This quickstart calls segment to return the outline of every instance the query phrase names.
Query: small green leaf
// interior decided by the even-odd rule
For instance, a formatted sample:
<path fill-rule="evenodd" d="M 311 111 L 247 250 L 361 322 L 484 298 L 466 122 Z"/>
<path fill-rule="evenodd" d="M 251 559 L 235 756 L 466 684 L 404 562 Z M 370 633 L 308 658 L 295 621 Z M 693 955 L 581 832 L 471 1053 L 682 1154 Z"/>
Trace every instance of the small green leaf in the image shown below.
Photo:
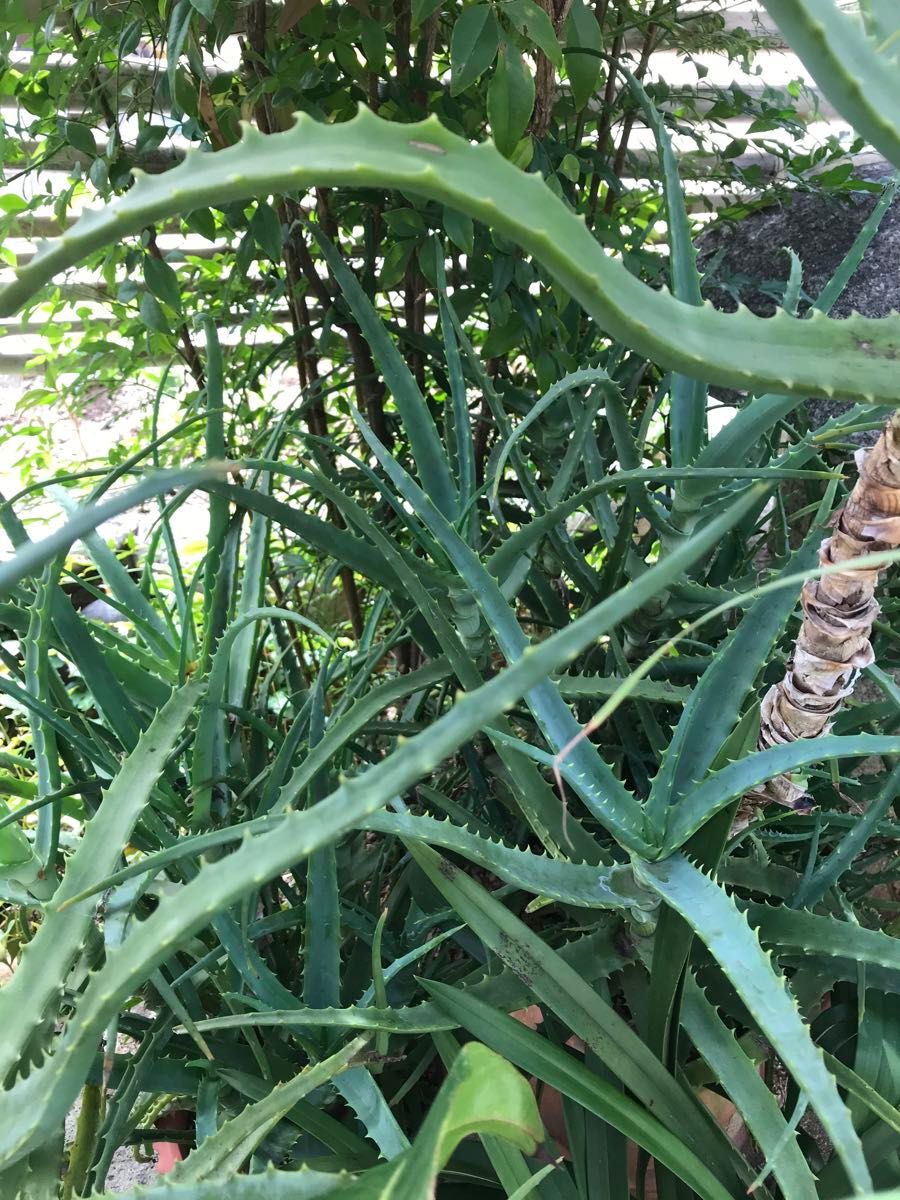
<path fill-rule="evenodd" d="M 516 167 L 524 171 L 530 166 L 534 155 L 534 145 L 532 137 L 526 134 L 519 142 L 512 153 L 509 157 L 509 161 Z"/>
<path fill-rule="evenodd" d="M 192 7 L 208 21 L 212 21 L 215 17 L 218 0 L 190 0 Z"/>
<path fill-rule="evenodd" d="M 578 159 L 574 154 L 568 153 L 563 158 L 557 168 L 557 173 L 572 182 L 577 182 L 580 176 L 580 164 Z"/>
<path fill-rule="evenodd" d="M 210 241 L 216 241 L 216 228 L 215 219 L 212 212 L 209 208 L 201 208 L 187 214 L 184 220 L 189 229 Z"/>
<path fill-rule="evenodd" d="M 363 51 L 368 68 L 375 73 L 379 73 L 384 69 L 387 44 L 385 30 L 381 23 L 370 17 L 364 17 L 362 22 L 361 41 Z"/>
<path fill-rule="evenodd" d="M 124 28 L 120 36 L 118 46 L 118 55 L 120 59 L 134 52 L 139 44 L 143 30 L 143 21 L 139 18 L 128 23 Z"/>
<path fill-rule="evenodd" d="M 177 275 L 170 265 L 162 259 L 147 255 L 144 260 L 143 269 L 144 279 L 150 291 L 156 299 L 166 304 L 177 313 L 181 313 L 181 302 L 180 289 Z"/>
<path fill-rule="evenodd" d="M 454 26 L 450 46 L 451 68 L 451 95 L 455 97 L 476 81 L 493 62 L 499 47 L 499 27 L 493 9 L 487 4 L 480 3 L 464 9 Z"/>
<path fill-rule="evenodd" d="M 385 254 L 381 274 L 381 285 L 383 289 L 395 286 L 403 276 L 410 257 L 415 247 L 415 243 L 411 241 L 397 241 L 390 244 Z"/>
<path fill-rule="evenodd" d="M 508 42 L 502 49 L 487 93 L 487 110 L 494 142 L 506 158 L 514 152 L 527 126 L 533 110 L 535 97 L 535 87 L 534 80 L 517 48 Z"/>
<path fill-rule="evenodd" d="M 168 26 L 166 46 L 167 72 L 170 95 L 174 98 L 176 94 L 176 80 L 178 63 L 184 48 L 189 32 L 194 10 L 189 0 L 178 0 L 172 8 Z"/>
<path fill-rule="evenodd" d="M 563 66 L 563 55 L 557 36 L 547 12 L 533 0 L 508 0 L 501 9 L 516 29 L 523 34 L 537 47 L 558 67 Z"/>
<path fill-rule="evenodd" d="M 145 324 L 150 330 L 166 334 L 171 333 L 171 329 L 161 306 L 155 297 L 149 291 L 143 293 L 140 303 L 140 314 Z"/>
<path fill-rule="evenodd" d="M 106 161 L 99 157 L 94 159 L 89 171 L 89 178 L 96 188 L 101 191 L 107 187 L 109 182 L 109 175 Z"/>
<path fill-rule="evenodd" d="M 723 158 L 728 159 L 734 159 L 739 157 L 746 152 L 748 146 L 748 142 L 746 138 L 735 138 L 725 148 L 722 153 Z"/>
<path fill-rule="evenodd" d="M 413 0 L 411 17 L 413 30 L 420 27 L 432 14 L 439 10 L 442 4 L 443 0 Z"/>
<path fill-rule="evenodd" d="M 445 207 L 443 211 L 443 225 L 448 237 L 459 249 L 468 254 L 472 254 L 474 249 L 474 225 L 472 219 L 452 208 Z"/>
<path fill-rule="evenodd" d="M 567 53 L 565 61 L 576 109 L 581 110 L 594 95 L 601 73 L 602 60 L 594 54 L 578 52 L 582 50 L 601 51 L 603 44 L 602 33 L 594 12 L 583 0 L 572 0 L 572 5 L 566 23 L 566 48 L 572 53 Z"/>
<path fill-rule="evenodd" d="M 97 148 L 91 129 L 83 123 L 78 121 L 65 121 L 65 135 L 68 142 L 72 147 L 93 158 L 97 155 Z"/>
<path fill-rule="evenodd" d="M 252 235 L 257 244 L 269 258 L 277 262 L 281 260 L 283 243 L 281 224 L 273 208 L 266 201 L 260 201 L 252 218 L 249 227 Z"/>

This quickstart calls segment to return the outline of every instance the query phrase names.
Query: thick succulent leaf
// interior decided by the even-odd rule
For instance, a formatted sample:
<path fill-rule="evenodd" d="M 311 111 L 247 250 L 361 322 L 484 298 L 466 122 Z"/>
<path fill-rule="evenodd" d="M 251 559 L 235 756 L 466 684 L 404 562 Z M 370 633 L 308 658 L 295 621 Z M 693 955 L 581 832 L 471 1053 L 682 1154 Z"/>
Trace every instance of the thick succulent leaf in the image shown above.
<path fill-rule="evenodd" d="M 591 908 L 654 910 L 658 904 L 656 897 L 635 886 L 631 869 L 623 865 L 604 868 L 589 864 L 568 863 L 506 845 L 500 841 L 484 838 L 451 822 L 403 814 L 382 813 L 365 821 L 365 828 L 430 844 L 454 851 L 522 889 L 566 903 Z"/>
<path fill-rule="evenodd" d="M 227 1193 L 229 1200 L 317 1200 L 321 1197 L 336 1195 L 342 1197 L 354 1178 L 345 1172 L 335 1173 L 314 1171 L 304 1167 L 298 1171 L 279 1171 L 272 1168 L 253 1175 L 235 1175 L 228 1180 Z M 91 1200 L 148 1200 L 222 1200 L 224 1183 L 221 1179 L 179 1182 L 170 1175 L 162 1178 L 152 1187 L 142 1186 L 122 1192 L 92 1194 Z"/>
<path fill-rule="evenodd" d="M 172 1173 L 172 1182 L 199 1182 L 209 1178 L 235 1176 L 265 1136 L 299 1100 L 346 1069 L 354 1058 L 359 1056 L 369 1040 L 369 1036 L 358 1036 L 336 1053 L 316 1064 L 308 1066 L 293 1079 L 275 1086 L 265 1098 L 247 1106 L 237 1115 L 204 1140 Z"/>
<path fill-rule="evenodd" d="M 718 648 L 713 660 L 693 690 L 672 736 L 663 765 L 654 781 L 648 804 L 650 818 L 664 827 L 669 815 L 668 810 L 686 792 L 693 788 L 709 769 L 724 742 L 736 724 L 747 694 L 768 659 L 776 639 L 797 602 L 795 589 L 785 587 L 758 598 L 742 617 L 737 627 Z M 783 570 L 783 577 L 810 568 L 816 563 L 821 533 L 815 529 Z"/>
<path fill-rule="evenodd" d="M 784 1194 L 795 1200 L 816 1200 L 815 1179 L 794 1136 L 786 1136 L 787 1124 L 776 1099 L 761 1077 L 756 1065 L 747 1056 L 731 1030 L 725 1025 L 692 976 L 688 975 L 685 980 L 680 1012 L 681 1025 L 724 1089 L 733 1101 L 772 1168 Z"/>
<path fill-rule="evenodd" d="M 626 77 L 627 86 L 654 135 L 661 169 L 670 252 L 670 285 L 674 298 L 699 308 L 703 304 L 693 231 L 689 219 L 675 155 L 663 118 L 638 79 L 620 66 Z M 707 390 L 701 380 L 676 373 L 672 381 L 670 400 L 670 441 L 673 465 L 680 466 L 693 462 L 707 440 L 706 415 Z"/>
<path fill-rule="evenodd" d="M 4 1078 L 16 1065 L 31 1032 L 41 1024 L 61 996 L 63 984 L 75 959 L 82 950 L 93 921 L 94 907 L 88 899 L 62 907 L 117 863 L 168 756 L 185 727 L 203 692 L 201 683 L 184 684 L 161 709 L 109 787 L 96 814 L 87 824 L 76 851 L 68 861 L 66 872 L 41 925 L 31 942 L 25 948 L 16 973 L 0 992 L 0 1022 L 6 1034 L 0 1041 L 0 1079 Z"/>
<path fill-rule="evenodd" d="M 830 955 L 840 958 L 846 958 L 900 972 L 900 940 L 876 929 L 869 929 L 852 922 L 842 921 L 836 918 L 781 906 L 754 904 L 748 907 L 747 915 L 751 925 L 756 929 L 762 942 L 779 950 Z"/>
<path fill-rule="evenodd" d="M 410 444 L 421 483 L 445 517 L 453 521 L 459 514 L 459 503 L 445 451 L 429 408 L 412 374 L 365 293 L 337 250 L 320 231 L 316 231 L 316 239 L 330 270 L 338 284 L 383 374 L 387 386 L 401 416 L 403 427 Z"/>
<path fill-rule="evenodd" d="M 634 861 L 635 874 L 687 921 L 715 958 L 762 1031 L 807 1097 L 827 1132 L 855 1190 L 871 1188 L 871 1180 L 857 1132 L 822 1059 L 821 1051 L 815 1046 L 783 978 L 774 971 L 770 957 L 764 953 L 753 930 L 725 892 L 681 855 L 653 864 Z"/>
<path fill-rule="evenodd" d="M 843 757 L 866 757 L 870 755 L 897 755 L 900 751 L 900 738 L 860 734 L 856 735 L 830 735 L 788 743 L 757 752 L 731 764 L 712 774 L 679 801 L 672 811 L 666 838 L 667 849 L 672 851 L 683 845 L 709 818 L 752 789 L 782 773 L 790 773 L 810 765 Z"/>
<path fill-rule="evenodd" d="M 316 186 L 394 187 L 438 200 L 490 225 L 536 256 L 608 334 L 660 364 L 712 383 L 748 390 L 824 395 L 891 402 L 896 394 L 894 360 L 900 348 L 900 321 L 857 317 L 836 322 L 819 315 L 808 321 L 791 317 L 781 308 L 772 319 L 759 318 L 744 310 L 728 315 L 708 306 L 694 308 L 638 281 L 623 263 L 606 255 L 585 225 L 546 186 L 538 174 L 525 175 L 500 156 L 489 142 L 475 147 L 445 129 L 435 117 L 416 124 L 389 123 L 362 109 L 354 120 L 341 124 L 322 124 L 302 115 L 293 129 L 267 137 L 247 126 L 241 143 L 211 156 L 195 153 L 174 169 L 158 176 L 139 176 L 133 188 L 103 209 L 87 213 L 62 237 L 46 244 L 0 293 L 0 315 L 11 315 L 47 281 L 88 254 L 160 220 L 201 207 Z M 870 54 L 859 77 L 867 79 Z"/>
<path fill-rule="evenodd" d="M 0 595 L 8 592 L 17 582 L 40 571 L 44 565 L 69 549 L 72 544 L 104 523 L 151 498 L 161 495 L 174 488 L 202 486 L 216 479 L 221 479 L 226 472 L 225 464 L 218 463 L 157 472 L 141 482 L 110 499 L 100 503 L 84 505 L 60 527 L 39 541 L 23 544 L 12 557 L 0 564 Z"/>
<path fill-rule="evenodd" d="M 890 56 L 880 53 L 876 42 L 868 36 L 863 25 L 840 8 L 834 0 L 764 0 L 765 6 L 792 48 L 808 68 L 826 96 L 859 133 L 896 166 L 900 168 L 900 108 L 896 88 L 896 63 Z"/>

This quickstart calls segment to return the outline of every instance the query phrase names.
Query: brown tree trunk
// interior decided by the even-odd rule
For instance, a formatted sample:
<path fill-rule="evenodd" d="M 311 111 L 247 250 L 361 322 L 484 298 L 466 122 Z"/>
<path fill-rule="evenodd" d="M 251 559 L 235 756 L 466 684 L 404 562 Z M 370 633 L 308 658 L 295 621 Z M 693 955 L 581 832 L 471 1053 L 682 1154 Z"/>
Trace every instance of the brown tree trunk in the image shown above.
<path fill-rule="evenodd" d="M 853 690 L 859 671 L 874 661 L 869 635 L 880 610 L 875 595 L 880 569 L 854 567 L 854 561 L 871 553 L 900 547 L 900 413 L 898 409 L 871 450 L 857 452 L 859 476 L 845 506 L 832 519 L 833 534 L 820 547 L 821 565 L 845 564 L 847 568 L 806 582 L 801 597 L 803 612 L 802 627 L 784 678 L 769 690 L 762 703 L 758 749 L 828 734 L 833 720 Z M 773 802 L 789 807 L 799 807 L 806 792 L 787 775 L 779 776 L 743 799 L 736 821 L 736 829 L 746 826 L 758 808 Z"/>

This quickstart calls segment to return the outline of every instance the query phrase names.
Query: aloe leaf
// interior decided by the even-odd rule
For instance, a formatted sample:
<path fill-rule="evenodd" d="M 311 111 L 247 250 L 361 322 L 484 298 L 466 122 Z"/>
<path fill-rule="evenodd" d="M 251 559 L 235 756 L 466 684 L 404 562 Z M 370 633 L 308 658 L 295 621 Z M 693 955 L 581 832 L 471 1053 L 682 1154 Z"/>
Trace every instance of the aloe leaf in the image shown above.
<path fill-rule="evenodd" d="M 740 796 L 781 773 L 791 773 L 804 767 L 842 757 L 865 757 L 871 754 L 897 755 L 900 751 L 900 738 L 861 734 L 857 735 L 829 735 L 776 746 L 750 755 L 713 773 L 682 798 L 672 811 L 665 844 L 669 850 L 677 849 L 710 818 Z"/>
<path fill-rule="evenodd" d="M 775 948 L 776 953 L 782 950 L 813 954 L 825 954 L 883 967 L 895 971 L 900 971 L 900 940 L 875 929 L 870 929 L 828 916 L 780 906 L 753 904 L 746 909 L 749 922 L 757 931 L 762 942 Z"/>
<path fill-rule="evenodd" d="M 718 648 L 713 660 L 692 692 L 671 738 L 662 767 L 654 780 L 647 804 L 648 817 L 661 829 L 671 817 L 670 807 L 705 775 L 737 721 L 746 697 L 756 678 L 767 662 L 776 639 L 797 603 L 797 590 L 786 587 L 758 598 L 743 615 L 737 627 Z M 785 577 L 816 565 L 821 533 L 815 524 L 812 531 L 780 574 Z"/>
<path fill-rule="evenodd" d="M 784 978 L 774 972 L 770 958 L 761 949 L 758 937 L 724 891 L 679 854 L 654 864 L 632 860 L 637 879 L 649 886 L 691 926 L 719 964 L 758 1025 L 814 1108 L 829 1136 L 855 1190 L 871 1189 L 871 1180 L 858 1135 L 821 1056 L 801 1018 Z"/>
<path fill-rule="evenodd" d="M 263 513 L 255 512 L 251 514 L 249 531 L 247 536 L 236 615 L 239 618 L 264 605 L 270 521 Z M 252 663 L 255 645 L 255 636 L 252 624 L 246 624 L 232 645 L 228 676 L 228 699 L 232 704 L 241 705 L 248 703 L 252 685 Z M 256 491 L 267 495 L 270 487 L 270 474 L 264 471 L 256 484 Z"/>
<path fill-rule="evenodd" d="M 319 230 L 313 230 L 316 241 L 358 324 L 384 377 L 385 383 L 398 409 L 413 455 L 421 484 L 447 519 L 454 520 L 459 514 L 459 502 L 449 468 L 447 457 L 429 408 L 412 374 L 357 280 L 331 242 Z"/>
<path fill-rule="evenodd" d="M 205 672 L 213 648 L 221 635 L 227 618 L 230 582 L 230 573 L 226 568 L 226 549 L 229 527 L 228 501 L 219 493 L 210 492 L 209 500 L 207 544 L 203 568 L 203 640 L 200 650 L 198 669 Z M 223 405 L 223 358 L 215 323 L 208 314 L 202 320 L 206 340 L 205 391 L 206 424 L 205 433 L 205 450 L 208 463 L 223 460 L 226 454 Z"/>
<path fill-rule="evenodd" d="M 368 1138 L 375 1143 L 381 1156 L 388 1161 L 395 1160 L 409 1148 L 409 1141 L 391 1110 L 370 1071 L 364 1067 L 356 1067 L 335 1081 L 335 1087 L 353 1110 L 365 1131 Z"/>
<path fill-rule="evenodd" d="M 622 676 L 607 676 L 570 673 L 553 677 L 554 681 L 563 696 L 568 700 L 608 697 L 614 694 L 621 686 L 624 680 Z M 638 682 L 629 693 L 632 698 L 667 704 L 682 704 L 690 697 L 692 689 L 667 682 L 643 679 Z"/>
<path fill-rule="evenodd" d="M 366 1036 L 357 1036 L 339 1051 L 320 1062 L 305 1068 L 292 1080 L 276 1085 L 265 1098 L 244 1108 L 238 1116 L 227 1122 L 200 1144 L 172 1173 L 172 1182 L 200 1181 L 213 1177 L 234 1176 L 266 1135 L 301 1098 L 347 1069 L 354 1058 L 358 1057 L 370 1039 Z"/>
<path fill-rule="evenodd" d="M 847 253 L 830 279 L 817 297 L 814 307 L 827 314 L 843 293 L 861 262 L 868 248 L 878 231 L 885 215 L 890 208 L 897 193 L 898 179 L 891 179 L 886 183 L 878 200 Z"/>
<path fill-rule="evenodd" d="M 227 471 L 225 464 L 218 463 L 158 472 L 111 499 L 98 504 L 88 504 L 81 507 L 76 514 L 46 537 L 36 542 L 30 542 L 19 547 L 13 557 L 0 564 L 0 593 L 7 592 L 20 580 L 40 572 L 41 568 L 61 553 L 66 552 L 72 544 L 104 523 L 149 499 L 174 488 L 202 486 L 225 475 Z"/>
<path fill-rule="evenodd" d="M 0 1020 L 6 1033 L 0 1045 L 0 1079 L 5 1079 L 15 1067 L 29 1037 L 59 999 L 71 965 L 83 947 L 93 919 L 93 905 L 87 900 L 61 908 L 66 901 L 84 891 L 100 873 L 108 874 L 120 856 L 175 743 L 180 736 L 203 691 L 199 683 L 189 683 L 176 692 L 152 722 L 106 792 L 97 812 L 87 823 L 77 849 L 68 861 L 66 872 L 41 925 L 23 953 L 16 974 L 0 992 Z"/>
<path fill-rule="evenodd" d="M 441 330 L 451 395 L 448 417 L 452 417 L 452 423 L 448 430 L 448 447 L 455 465 L 458 485 L 460 513 L 465 513 L 474 499 L 477 488 L 475 454 L 463 366 L 446 287 L 444 257 L 440 245 L 435 242 L 435 265 L 438 283 L 438 302 Z M 470 520 L 470 530 L 474 531 L 476 523 L 474 511 Z"/>
<path fill-rule="evenodd" d="M 863 25 L 846 14 L 831 0 L 764 0 L 764 4 L 791 47 L 809 70 L 826 96 L 859 133 L 896 166 L 900 168 L 900 110 L 896 90 L 896 63 L 888 56 L 879 54 L 876 43 L 867 35 Z"/>
<path fill-rule="evenodd" d="M 126 608 L 130 614 L 134 614 L 135 621 L 151 647 L 163 658 L 170 658 L 174 651 L 171 637 L 162 619 L 102 537 L 92 530 L 81 539 L 88 554 L 108 586 L 115 601 Z M 55 498 L 70 516 L 77 512 L 77 507 L 68 492 L 58 487 L 48 488 L 48 493 Z"/>
<path fill-rule="evenodd" d="M 499 453 L 493 463 L 493 483 L 491 489 L 492 495 L 496 499 L 502 474 L 512 449 L 528 428 L 558 399 L 573 389 L 586 387 L 601 381 L 610 382 L 610 378 L 606 371 L 600 368 L 583 368 L 567 375 L 550 387 L 546 393 L 539 398 L 519 424 L 511 431 L 500 448 Z"/>
<path fill-rule="evenodd" d="M 354 1177 L 345 1172 L 334 1173 L 314 1171 L 304 1166 L 299 1171 L 280 1171 L 272 1167 L 252 1175 L 237 1174 L 227 1180 L 228 1200 L 315 1200 L 327 1196 L 344 1197 Z M 177 1182 L 169 1176 L 159 1181 L 150 1189 L 142 1185 L 124 1192 L 93 1194 L 91 1200 L 156 1200 L 223 1200 L 223 1180 Z"/>
<path fill-rule="evenodd" d="M 224 741 L 223 723 L 228 677 L 232 648 L 240 634 L 248 627 L 261 620 L 276 619 L 298 624 L 311 630 L 327 642 L 333 640 L 315 622 L 300 614 L 274 607 L 262 607 L 242 614 L 231 623 L 219 638 L 211 664 L 205 698 L 201 708 L 194 741 L 192 765 L 192 794 L 193 802 L 191 825 L 194 830 L 206 827 L 210 822 L 218 748 Z"/>
<path fill-rule="evenodd" d="M 868 840 L 875 832 L 879 824 L 890 810 L 900 791 L 900 765 L 898 765 L 885 780 L 877 796 L 869 802 L 864 813 L 858 816 L 846 834 L 833 848 L 828 856 L 822 859 L 810 875 L 802 881 L 791 901 L 791 908 L 813 908 L 849 868 L 857 856 L 863 851 Z"/>
<path fill-rule="evenodd" d="M 47 564 L 37 585 L 25 643 L 25 680 L 29 693 L 46 704 L 49 700 L 50 667 L 48 655 L 51 617 L 59 565 Z M 51 895 L 56 885 L 56 859 L 59 837 L 61 812 L 59 800 L 51 800 L 39 811 L 34 850 L 41 868 L 36 883 L 44 897 Z M 61 781 L 58 749 L 53 729 L 38 713 L 29 713 L 39 796 L 50 797 L 61 787 Z"/>
<path fill-rule="evenodd" d="M 649 1152 L 687 1183 L 697 1194 L 710 1200 L 723 1200 L 730 1195 L 701 1159 L 691 1151 L 656 1118 L 608 1082 L 590 1071 L 563 1048 L 555 1046 L 514 1019 L 465 993 L 435 981 L 424 980 L 423 985 L 439 1005 L 475 1036 L 528 1074 L 555 1088 L 607 1122 Z"/>
<path fill-rule="evenodd" d="M 638 104 L 654 136 L 660 161 L 669 245 L 671 290 L 675 299 L 699 308 L 703 303 L 695 247 L 672 143 L 662 117 L 638 79 L 619 64 L 619 69 L 625 76 L 628 88 Z M 672 380 L 670 403 L 670 440 L 673 466 L 680 466 L 693 462 L 703 447 L 707 437 L 706 418 L 707 389 L 702 381 L 677 373 Z"/>
<path fill-rule="evenodd" d="M 900 1110 L 887 1102 L 867 1081 L 841 1061 L 827 1052 L 824 1052 L 824 1058 L 827 1068 L 834 1076 L 839 1085 L 868 1108 L 881 1121 L 896 1133 L 900 1133 Z"/>
<path fill-rule="evenodd" d="M 587 228 L 535 174 L 525 175 L 501 157 L 489 142 L 475 147 L 447 131 L 435 117 L 416 124 L 389 123 L 362 108 L 354 120 L 343 124 L 321 124 L 301 115 L 293 129 L 267 137 L 247 126 L 241 143 L 211 156 L 195 153 L 174 169 L 158 176 L 139 176 L 133 188 L 104 208 L 86 214 L 62 237 L 44 245 L 0 295 L 0 315 L 11 315 L 44 283 L 91 252 L 163 219 L 204 206 L 318 186 L 394 187 L 440 201 L 490 225 L 535 255 L 610 336 L 669 368 L 722 386 L 892 402 L 896 394 L 894 359 L 900 348 L 900 323 L 893 319 L 799 320 L 781 311 L 769 320 L 744 312 L 725 314 L 709 306 L 697 309 L 643 284 L 621 262 L 606 255 Z M 866 45 L 860 78 L 870 79 L 870 56 Z M 881 78 L 888 65 L 873 63 Z"/>
<path fill-rule="evenodd" d="M 657 906 L 655 900 L 635 889 L 630 869 L 622 866 L 600 868 L 594 865 L 562 862 L 525 850 L 509 847 L 499 841 L 481 837 L 450 822 L 400 813 L 382 813 L 366 819 L 365 828 L 449 849 L 484 867 L 500 878 L 534 894 L 548 896 L 561 902 L 592 908 L 651 910 Z"/>
<path fill-rule="evenodd" d="M 787 1125 L 776 1099 L 763 1080 L 756 1066 L 747 1056 L 732 1031 L 726 1027 L 691 975 L 685 978 L 680 1012 L 682 1026 L 701 1055 L 734 1103 L 771 1166 L 784 1194 L 794 1200 L 816 1200 L 815 1179 L 794 1136 L 783 1141 Z"/>

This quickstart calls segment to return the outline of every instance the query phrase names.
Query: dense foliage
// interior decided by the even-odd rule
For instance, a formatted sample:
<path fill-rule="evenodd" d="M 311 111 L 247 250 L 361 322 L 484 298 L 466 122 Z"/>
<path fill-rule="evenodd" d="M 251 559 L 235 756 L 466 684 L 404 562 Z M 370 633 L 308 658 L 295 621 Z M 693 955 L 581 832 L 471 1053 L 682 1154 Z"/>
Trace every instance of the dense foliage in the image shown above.
<path fill-rule="evenodd" d="M 729 194 L 728 219 L 773 196 L 734 121 L 784 165 L 779 184 L 838 191 L 857 186 L 836 145 L 790 149 L 803 124 L 793 96 L 704 85 L 677 90 L 647 75 L 654 51 L 751 58 L 761 40 L 726 23 L 727 9 L 619 0 L 390 5 L 210 0 L 100 4 L 15 6 L 3 42 L 9 179 L 3 235 L 56 234 L 0 286 L 0 313 L 45 332 L 44 380 L 22 406 L 89 404 L 100 388 L 149 387 L 135 441 L 101 464 L 59 464 L 49 442 L 21 465 L 28 487 L 0 507 L 0 524 L 16 552 L 0 565 L 3 715 L 9 741 L 0 763 L 0 890 L 10 979 L 0 991 L 0 1195 L 25 1200 L 101 1194 L 117 1148 L 159 1140 L 156 1120 L 177 1110 L 185 1159 L 150 1195 L 196 1198 L 536 1196 L 556 1200 L 743 1196 L 748 1189 L 803 1200 L 900 1185 L 896 819 L 899 743 L 891 582 L 857 622 L 847 675 L 866 669 L 868 693 L 842 686 L 822 736 L 760 740 L 760 700 L 797 656 L 798 599 L 838 505 L 866 507 L 854 559 L 825 571 L 872 584 L 896 552 L 894 423 L 853 491 L 851 433 L 880 427 L 894 411 L 900 319 L 831 321 L 826 315 L 875 234 L 888 191 L 823 295 L 807 297 L 796 258 L 773 320 L 704 307 L 693 245 L 698 175 Z M 878 151 L 900 167 L 900 110 L 893 92 L 900 19 L 883 0 L 867 0 L 860 23 L 825 0 L 771 0 L 767 7 L 830 99 Z M 111 547 L 97 527 L 142 502 L 158 511 L 147 546 Z M 810 393 L 847 399 L 847 414 L 813 430 L 802 405 Z M 43 537 L 26 523 L 35 496 L 53 498 L 69 521 Z M 121 620 L 103 625 L 72 606 L 74 584 L 113 603 Z M 178 534 L 178 513 L 202 495 L 207 526 L 200 551 Z M 799 806 L 767 805 L 766 785 L 789 774 Z M 64 1154 L 62 1122 L 80 1095 L 77 1136 Z M 711 437 L 706 416 L 727 402 L 735 415 Z"/>

